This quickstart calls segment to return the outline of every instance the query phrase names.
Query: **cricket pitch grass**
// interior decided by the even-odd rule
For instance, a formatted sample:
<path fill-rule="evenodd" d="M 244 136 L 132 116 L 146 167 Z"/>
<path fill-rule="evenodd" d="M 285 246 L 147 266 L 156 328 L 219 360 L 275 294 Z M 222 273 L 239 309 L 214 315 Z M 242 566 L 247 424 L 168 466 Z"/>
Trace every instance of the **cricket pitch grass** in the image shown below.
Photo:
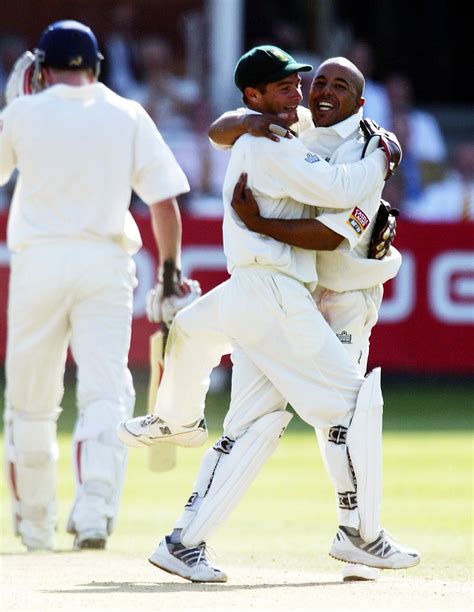
<path fill-rule="evenodd" d="M 160 571 L 146 560 L 160 539 L 169 532 L 190 492 L 203 449 L 178 449 L 178 467 L 171 472 L 153 473 L 148 470 L 146 450 L 132 448 L 118 521 L 105 551 L 72 552 L 72 536 L 65 533 L 65 524 L 73 494 L 70 453 L 71 426 L 74 415 L 72 392 L 68 391 L 59 425 L 60 460 L 58 497 L 60 518 L 56 552 L 26 554 L 18 539 L 13 537 L 5 480 L 1 484 L 1 610 L 264 610 L 473 610 L 472 568 L 472 391 L 467 385 L 439 387 L 397 386 L 385 390 L 384 474 L 383 525 L 403 544 L 420 550 L 422 563 L 411 570 L 383 571 L 379 582 L 341 582 L 342 564 L 327 556 L 336 528 L 334 493 L 325 474 L 312 430 L 295 417 L 277 449 L 241 503 L 210 544 L 218 556 L 211 555 L 211 562 L 229 575 L 228 584 L 194 584 Z M 211 396 L 207 410 L 210 429 L 209 446 L 220 436 L 219 430 L 228 397 L 225 393 Z M 136 414 L 145 412 L 145 391 L 139 391 Z"/>

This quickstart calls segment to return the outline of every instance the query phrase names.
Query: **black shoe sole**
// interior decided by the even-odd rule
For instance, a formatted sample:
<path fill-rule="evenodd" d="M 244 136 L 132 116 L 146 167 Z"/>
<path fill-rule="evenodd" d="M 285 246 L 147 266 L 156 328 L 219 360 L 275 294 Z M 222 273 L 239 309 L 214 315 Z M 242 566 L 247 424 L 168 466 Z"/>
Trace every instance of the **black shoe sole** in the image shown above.
<path fill-rule="evenodd" d="M 88 549 L 100 550 L 105 549 L 106 545 L 106 540 L 102 538 L 86 538 L 78 546 L 79 550 Z"/>

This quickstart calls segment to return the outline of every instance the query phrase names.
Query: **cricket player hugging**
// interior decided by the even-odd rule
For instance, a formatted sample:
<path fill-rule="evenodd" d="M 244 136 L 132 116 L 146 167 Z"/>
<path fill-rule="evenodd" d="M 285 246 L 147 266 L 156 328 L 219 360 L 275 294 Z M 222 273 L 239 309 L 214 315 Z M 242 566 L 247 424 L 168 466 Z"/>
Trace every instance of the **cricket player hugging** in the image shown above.
<path fill-rule="evenodd" d="M 204 454 L 192 494 L 181 516 L 148 558 L 153 565 L 192 581 L 225 582 L 228 578 L 222 570 L 212 567 L 206 557 L 206 544 L 234 509 L 276 447 L 292 415 L 285 410 L 288 402 L 303 420 L 324 433 L 325 458 L 337 493 L 339 527 L 329 552 L 337 560 L 378 568 L 396 569 L 416 566 L 420 559 L 417 551 L 397 545 L 380 526 L 382 399 L 379 367 L 364 377 L 317 308 L 310 292 L 317 287 L 315 250 L 326 248 L 303 239 L 285 244 L 273 233 L 243 224 L 235 213 L 233 195 L 244 173 L 262 214 L 273 228 L 280 221 L 290 223 L 291 230 L 310 224 L 310 232 L 334 249 L 345 239 L 355 248 L 361 235 L 370 240 L 364 231 L 371 222 L 363 207 L 353 205 L 370 199 L 374 221 L 383 183 L 401 158 L 397 140 L 380 132 L 367 141 L 379 149 L 365 156 L 364 141 L 360 132 L 363 78 L 345 58 L 336 58 L 323 64 L 314 82 L 327 99 L 312 104 L 313 118 L 334 116 L 339 106 L 348 112 L 336 134 L 323 132 L 332 142 L 343 140 L 348 158 L 338 160 L 310 151 L 298 138 L 282 139 L 279 144 L 246 133 L 246 126 L 233 146 L 223 188 L 224 215 L 223 234 L 230 278 L 176 317 L 170 332 L 180 335 L 179 351 L 169 350 L 164 379 L 188 363 L 193 353 L 200 360 L 198 376 L 173 376 L 195 390 L 194 401 L 156 403 L 154 420 L 138 417 L 120 424 L 119 437 L 130 446 L 151 446 L 165 441 L 184 446 L 195 446 L 198 433 L 202 442 L 206 439 L 199 422 L 203 408 L 203 393 L 208 379 L 202 369 L 204 338 L 210 345 L 227 339 L 234 344 L 231 404 L 224 421 L 224 436 Z M 245 98 L 258 113 L 289 114 L 294 121 L 301 94 L 299 71 L 312 68 L 297 62 L 282 49 L 266 46 L 253 48 L 239 60 L 234 77 Z M 314 209 L 324 205 L 333 210 L 314 218 Z M 363 249 L 358 260 L 367 260 L 367 250 Z M 239 134 L 239 123 L 231 133 Z M 264 134 L 272 133 L 267 124 Z"/>

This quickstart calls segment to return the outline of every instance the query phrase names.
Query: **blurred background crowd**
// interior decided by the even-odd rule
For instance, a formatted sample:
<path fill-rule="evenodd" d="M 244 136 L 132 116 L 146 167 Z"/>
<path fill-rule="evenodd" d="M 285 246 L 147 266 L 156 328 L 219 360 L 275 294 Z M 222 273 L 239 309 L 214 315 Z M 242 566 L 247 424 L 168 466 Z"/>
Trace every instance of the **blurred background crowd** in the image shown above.
<path fill-rule="evenodd" d="M 221 215 L 220 194 L 228 156 L 209 147 L 207 127 L 222 111 L 242 105 L 240 97 L 232 81 L 233 66 L 242 52 L 256 44 L 278 44 L 298 59 L 316 65 L 328 56 L 343 55 L 352 60 L 366 76 L 365 115 L 398 134 L 405 156 L 398 172 L 387 184 L 383 196 L 407 218 L 429 222 L 474 221 L 474 117 L 471 92 L 465 83 L 469 69 L 461 42 L 469 24 L 468 15 L 460 16 L 456 3 L 418 1 L 416 10 L 407 11 L 404 3 L 394 3 L 389 0 L 364 0 L 356 4 L 337 0 L 294 0 L 290 3 L 278 0 L 102 0 L 16 0 L 3 15 L 0 30 L 0 91 L 14 62 L 23 51 L 34 47 L 44 26 L 60 18 L 74 18 L 89 24 L 96 33 L 105 58 L 100 79 L 121 95 L 137 100 L 146 108 L 188 176 L 193 191 L 179 203 L 190 215 L 217 216 Z M 0 191 L 0 210 L 8 210 L 14 181 Z M 132 202 L 137 215 L 147 210 L 135 195 Z M 312 73 L 303 73 L 304 104 Z M 472 14 L 472 6 L 465 9 Z"/>

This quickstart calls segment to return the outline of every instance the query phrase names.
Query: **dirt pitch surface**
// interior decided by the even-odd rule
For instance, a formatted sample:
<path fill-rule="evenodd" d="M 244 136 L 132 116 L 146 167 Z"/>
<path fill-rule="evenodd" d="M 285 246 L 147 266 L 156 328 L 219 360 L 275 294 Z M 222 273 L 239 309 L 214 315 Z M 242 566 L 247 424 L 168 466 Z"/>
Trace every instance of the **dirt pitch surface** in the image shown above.
<path fill-rule="evenodd" d="M 0 603 L 1 610 L 133 610 L 177 610 L 181 612 L 189 610 L 369 610 L 472 610 L 472 585 L 466 582 L 411 578 L 408 571 L 385 571 L 377 583 L 343 583 L 337 574 L 259 568 L 225 567 L 230 579 L 226 584 L 194 584 L 156 569 L 142 557 L 95 551 L 77 553 L 68 552 L 1 555 L 2 591 Z"/>

